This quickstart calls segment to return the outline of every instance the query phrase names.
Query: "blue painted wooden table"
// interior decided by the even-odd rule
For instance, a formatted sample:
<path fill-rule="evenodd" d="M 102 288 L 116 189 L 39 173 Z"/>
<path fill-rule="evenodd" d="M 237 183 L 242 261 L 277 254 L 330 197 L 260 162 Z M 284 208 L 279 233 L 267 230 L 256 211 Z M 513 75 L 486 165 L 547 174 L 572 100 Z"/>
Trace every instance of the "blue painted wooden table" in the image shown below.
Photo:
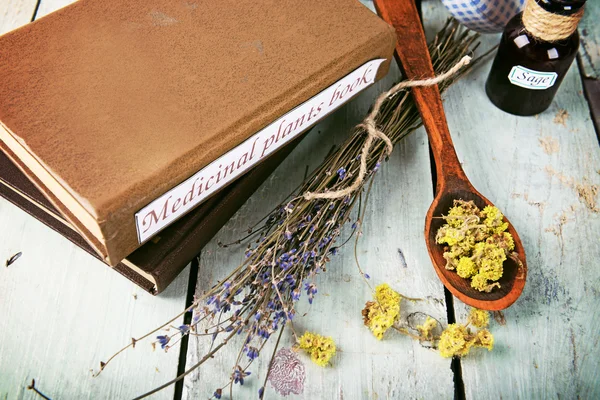
<path fill-rule="evenodd" d="M 494 351 L 479 350 L 454 363 L 408 337 L 392 334 L 378 342 L 362 324 L 361 310 L 372 295 L 357 271 L 351 247 L 333 259 L 319 281 L 319 296 L 313 305 L 304 304 L 295 323 L 296 331 L 312 330 L 334 338 L 339 348 L 331 367 L 320 368 L 299 354 L 307 372 L 302 394 L 289 396 L 295 399 L 346 399 L 463 398 L 474 399 L 521 398 L 600 399 L 599 347 L 600 309 L 600 203 L 600 148 L 589 107 L 600 104 L 600 27 L 600 4 L 589 0 L 581 30 L 583 42 L 578 63 L 571 68 L 549 110 L 534 117 L 523 118 L 505 114 L 490 103 L 482 89 L 491 63 L 485 62 L 445 93 L 445 108 L 459 158 L 474 185 L 511 218 L 523 241 L 528 256 L 529 276 L 522 298 L 491 323 L 496 342 Z M 185 367 L 196 362 L 208 345 L 196 336 L 164 353 L 141 344 L 121 357 L 97 379 L 89 371 L 118 348 L 182 311 L 190 294 L 200 294 L 241 261 L 243 248 L 222 249 L 216 243 L 234 240 L 284 198 L 303 178 L 306 167 L 316 168 L 329 148 L 345 140 L 350 128 L 362 119 L 375 97 L 400 77 L 396 67 L 389 76 L 320 124 L 179 277 L 164 294 L 153 298 L 5 200 L 0 199 L 0 259 L 21 251 L 24 256 L 8 268 L 0 267 L 0 399 L 34 399 L 38 395 L 26 388 L 34 377 L 38 388 L 53 399 L 121 399 L 135 397 L 175 377 Z M 469 308 L 446 295 L 432 268 L 422 237 L 424 216 L 434 194 L 426 134 L 420 129 L 402 142 L 376 178 L 356 254 L 375 285 L 384 281 L 405 295 L 425 299 L 419 303 L 402 302 L 402 317 L 420 310 L 447 324 L 449 318 L 464 320 Z M 205 399 L 227 377 L 239 346 L 232 346 L 206 365 L 186 377 L 178 387 L 170 386 L 152 398 Z M 6 32 L 66 5 L 72 0 L 0 0 L 0 33 Z M 422 10 L 429 37 L 440 28 L 448 14 L 437 1 L 424 1 Z M 267 369 L 268 358 L 264 356 L 244 386 L 235 390 L 236 398 L 255 398 Z M 481 36 L 482 49 L 498 43 L 498 34 Z M 281 346 L 290 347 L 294 341 L 286 333 Z M 277 397 L 269 388 L 266 398 Z"/>

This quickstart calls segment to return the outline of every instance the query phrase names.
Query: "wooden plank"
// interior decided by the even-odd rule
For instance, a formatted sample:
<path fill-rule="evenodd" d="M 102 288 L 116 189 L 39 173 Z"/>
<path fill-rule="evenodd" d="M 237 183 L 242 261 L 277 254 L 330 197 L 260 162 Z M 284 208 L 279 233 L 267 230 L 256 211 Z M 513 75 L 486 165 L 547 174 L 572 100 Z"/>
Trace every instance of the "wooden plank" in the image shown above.
<path fill-rule="evenodd" d="M 590 111 L 595 127 L 599 142 L 600 140 L 600 24 L 598 24 L 598 18 L 600 18 L 600 5 L 597 1 L 586 3 L 586 10 L 579 29 L 581 40 L 580 50 L 579 55 L 580 67 L 583 77 L 583 81 L 584 91 L 589 104 Z"/>
<path fill-rule="evenodd" d="M 487 62 L 448 91 L 445 107 L 457 152 L 472 183 L 508 216 L 521 236 L 528 258 L 529 274 L 522 297 L 505 312 L 506 326 L 495 324 L 491 328 L 496 337 L 496 348 L 493 352 L 479 351 L 462 360 L 462 370 L 467 398 L 487 399 L 510 398 L 598 398 L 600 394 L 597 365 L 600 354 L 597 328 L 600 323 L 600 270 L 596 267 L 600 254 L 600 218 L 597 195 L 593 194 L 600 184 L 600 151 L 583 94 L 577 67 L 572 67 L 549 110 L 535 117 L 518 117 L 507 114 L 494 107 L 486 96 L 483 87 L 492 62 Z M 430 30 L 435 30 L 447 16 L 441 5 L 429 1 L 423 11 Z M 499 35 L 482 36 L 483 49 L 498 43 Z M 464 319 L 468 308 L 458 303 L 456 307 L 459 320 Z"/>
<path fill-rule="evenodd" d="M 41 0 L 37 15 L 38 19 L 64 7 L 75 2 L 76 1 L 70 0 Z"/>
<path fill-rule="evenodd" d="M 0 35 L 10 31 L 31 21 L 33 16 L 37 1 L 35 0 L 0 0 Z"/>
<path fill-rule="evenodd" d="M 453 398 L 453 377 L 449 362 L 407 337 L 392 333 L 381 342 L 376 340 L 362 323 L 361 310 L 371 297 L 370 291 L 359 275 L 353 256 L 353 244 L 348 244 L 329 264 L 327 272 L 319 278 L 319 294 L 310 308 L 305 298 L 299 301 L 302 305 L 294 322 L 295 329 L 301 334 L 307 330 L 334 337 L 340 351 L 333 360 L 333 367 L 323 368 L 313 365 L 305 355 L 299 357 L 306 367 L 306 380 L 303 394 L 294 398 L 316 399 L 399 398 L 420 398 L 425 394 L 432 398 Z M 390 160 L 383 165 L 374 184 L 364 223 L 364 234 L 359 244 L 359 256 L 363 267 L 370 276 L 372 285 L 387 282 L 394 288 L 408 296 L 428 298 L 424 302 L 413 304 L 404 301 L 402 315 L 406 316 L 413 310 L 421 310 L 445 322 L 446 316 L 443 289 L 431 266 L 422 236 L 425 215 L 432 198 L 432 186 L 428 150 L 424 133 L 421 129 L 399 145 Z M 196 294 L 201 294 L 242 260 L 243 246 L 220 249 L 217 241 L 228 242 L 240 237 L 248 227 L 284 199 L 303 178 L 306 165 L 312 170 L 319 164 L 333 144 L 340 144 L 346 139 L 350 128 L 362 119 L 378 93 L 389 87 L 400 74 L 395 66 L 387 78 L 324 121 L 312 132 L 206 248 L 202 254 Z M 216 358 L 186 378 L 183 399 L 195 399 L 210 396 L 216 387 L 226 383 L 241 342 L 232 342 Z M 272 349 L 268 346 L 242 389 L 237 386 L 234 396 L 240 398 L 252 398 L 262 384 Z M 186 365 L 193 365 L 207 349 L 207 341 L 191 339 Z M 282 339 L 282 348 L 294 345 L 289 330 Z M 269 384 L 267 398 L 277 396 Z"/>
<path fill-rule="evenodd" d="M 135 349 L 126 353 L 97 378 L 91 377 L 90 368 L 97 369 L 100 362 L 130 341 L 132 336 L 138 336 L 163 323 L 184 308 L 189 268 L 158 298 L 147 294 L 130 282 L 5 200 L 0 200 L 0 309 L 0 399 L 39 399 L 34 393 L 26 389 L 33 378 L 41 391 L 55 399 L 105 398 L 110 399 L 131 398 L 157 386 L 176 376 L 179 349 L 175 347 L 167 355 L 160 351 L 153 352 L 149 343 L 140 343 Z M 0 26 L 10 29 L 29 20 L 20 16 L 26 8 L 33 10 L 36 2 L 2 2 Z M 48 12 L 66 3 L 43 0 L 40 9 Z M 6 269 L 3 261 L 19 251 L 24 255 Z M 174 392 L 173 386 L 153 397 L 159 399 L 172 399 Z"/>
<path fill-rule="evenodd" d="M 585 13 L 579 27 L 580 37 L 580 57 L 582 62 L 582 66 L 585 76 L 598 79 L 600 76 L 600 25 L 597 20 L 600 16 L 600 4 L 596 1 L 588 1 L 585 6 Z"/>

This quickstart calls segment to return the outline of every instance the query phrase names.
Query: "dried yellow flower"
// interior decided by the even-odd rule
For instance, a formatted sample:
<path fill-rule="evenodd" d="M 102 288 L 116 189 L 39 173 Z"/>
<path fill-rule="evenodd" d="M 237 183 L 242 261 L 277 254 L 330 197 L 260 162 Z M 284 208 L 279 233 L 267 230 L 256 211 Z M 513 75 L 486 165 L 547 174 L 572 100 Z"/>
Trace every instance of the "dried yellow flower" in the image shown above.
<path fill-rule="evenodd" d="M 503 221 L 504 216 L 497 207 L 487 205 L 481 212 L 481 215 L 485 218 L 483 222 L 489 228 L 491 233 L 500 233 L 505 231 L 508 227 L 508 223 Z"/>
<path fill-rule="evenodd" d="M 449 324 L 447 328 L 442 333 L 438 346 L 441 355 L 447 358 L 455 356 L 462 356 L 467 354 L 474 343 L 469 331 L 465 326 L 457 324 Z"/>
<path fill-rule="evenodd" d="M 472 325 L 478 328 L 484 328 L 488 327 L 490 318 L 488 311 L 472 308 L 469 314 L 468 318 L 468 322 Z"/>
<path fill-rule="evenodd" d="M 476 335 L 476 337 L 475 346 L 487 348 L 490 352 L 493 348 L 494 342 L 494 338 L 492 334 L 487 329 L 483 329 L 479 331 L 478 331 Z"/>
<path fill-rule="evenodd" d="M 494 343 L 494 336 L 486 329 L 481 329 L 473 334 L 470 329 L 461 324 L 450 324 L 442 333 L 438 345 L 440 353 L 443 357 L 465 356 L 474 347 L 483 347 L 492 350 Z M 485 311 L 473 308 L 470 313 L 468 319 L 469 323 L 476 327 L 486 327 L 489 323 L 489 313 Z"/>
<path fill-rule="evenodd" d="M 310 355 L 311 361 L 320 366 L 325 366 L 329 364 L 329 360 L 335 355 L 336 351 L 335 343 L 331 337 L 326 337 L 306 331 L 298 340 L 298 347 Z"/>
<path fill-rule="evenodd" d="M 501 287 L 497 282 L 502 276 L 504 262 L 514 249 L 514 241 L 510 233 L 506 232 L 508 225 L 499 209 L 493 206 L 485 206 L 482 211 L 471 201 L 455 200 L 453 206 L 444 218 L 445 223 L 436 233 L 436 243 L 447 245 L 444 252 L 444 257 L 447 261 L 446 269 L 455 270 L 460 277 L 471 280 L 471 286 L 477 290 L 489 292 L 495 287 Z"/>
<path fill-rule="evenodd" d="M 471 258 L 467 257 L 461 257 L 456 268 L 457 273 L 460 277 L 465 278 L 469 278 L 478 273 L 478 269 L 476 264 Z"/>
<path fill-rule="evenodd" d="M 375 294 L 375 301 L 370 301 L 366 303 L 362 312 L 364 324 L 369 327 L 373 334 L 378 340 L 382 339 L 385 332 L 393 326 L 400 312 L 400 307 L 401 295 L 395 291 L 387 284 L 381 284 L 376 287 Z"/>
<path fill-rule="evenodd" d="M 429 316 L 428 315 L 423 325 L 417 325 L 416 328 L 419 333 L 424 339 L 428 340 L 432 340 L 433 338 L 433 331 L 437 326 L 437 321 Z"/>

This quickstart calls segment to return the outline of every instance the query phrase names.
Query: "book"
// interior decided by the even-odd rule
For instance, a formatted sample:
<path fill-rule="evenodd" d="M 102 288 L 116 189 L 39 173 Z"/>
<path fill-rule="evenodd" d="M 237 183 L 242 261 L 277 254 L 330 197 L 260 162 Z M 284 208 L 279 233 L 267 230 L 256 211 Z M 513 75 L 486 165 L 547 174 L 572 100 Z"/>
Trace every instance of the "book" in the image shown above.
<path fill-rule="evenodd" d="M 264 162 L 251 170 L 226 188 L 173 224 L 136 250 L 112 268 L 154 296 L 166 288 L 212 238 L 274 170 L 289 154 L 302 138 L 298 138 L 275 153 Z M 102 259 L 73 227 L 21 170 L 27 168 L 21 164 L 18 168 L 9 157 L 10 151 L 0 144 L 0 183 L 0 196 L 4 198 L 60 234 L 96 258 Z"/>
<path fill-rule="evenodd" d="M 356 0 L 329 0 L 283 1 L 268 7 L 252 0 L 193 2 L 114 0 L 101 1 L 81 0 L 0 37 L 0 139 L 51 194 L 49 200 L 107 264 L 113 266 L 161 231 L 342 104 L 387 72 L 396 39 L 394 30 Z"/>

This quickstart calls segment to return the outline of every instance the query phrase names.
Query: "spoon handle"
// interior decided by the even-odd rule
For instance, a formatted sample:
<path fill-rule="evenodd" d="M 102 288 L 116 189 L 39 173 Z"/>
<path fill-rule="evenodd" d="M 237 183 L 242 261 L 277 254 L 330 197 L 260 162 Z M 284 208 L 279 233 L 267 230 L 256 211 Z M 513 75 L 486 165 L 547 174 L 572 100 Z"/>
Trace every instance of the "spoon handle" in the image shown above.
<path fill-rule="evenodd" d="M 381 18 L 394 27 L 398 37 L 395 54 L 399 65 L 403 69 L 406 79 L 427 79 L 435 76 L 426 40 L 414 0 L 375 0 L 374 4 Z M 432 86 L 412 87 L 412 93 L 428 135 L 436 166 L 437 182 L 436 192 L 439 193 L 441 189 L 453 185 L 470 184 L 463 171 L 455 151 L 447 123 L 438 86 Z"/>

